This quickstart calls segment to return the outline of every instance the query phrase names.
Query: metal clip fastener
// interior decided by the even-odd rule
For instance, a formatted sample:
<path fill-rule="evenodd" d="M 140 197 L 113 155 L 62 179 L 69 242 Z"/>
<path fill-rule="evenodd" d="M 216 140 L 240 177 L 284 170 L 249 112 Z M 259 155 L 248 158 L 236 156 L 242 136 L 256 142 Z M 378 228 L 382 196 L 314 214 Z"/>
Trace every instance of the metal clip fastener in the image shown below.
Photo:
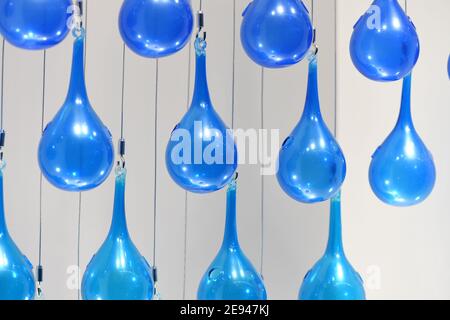
<path fill-rule="evenodd" d="M 152 273 L 153 279 L 155 283 L 158 282 L 158 275 L 157 268 L 155 267 L 152 268 Z"/>
<path fill-rule="evenodd" d="M 199 10 L 197 14 L 197 20 L 198 30 L 196 34 L 196 38 L 202 37 L 204 41 L 205 39 L 206 41 L 206 31 L 202 30 L 204 29 L 204 21 L 205 23 L 204 15 L 203 11 Z"/>

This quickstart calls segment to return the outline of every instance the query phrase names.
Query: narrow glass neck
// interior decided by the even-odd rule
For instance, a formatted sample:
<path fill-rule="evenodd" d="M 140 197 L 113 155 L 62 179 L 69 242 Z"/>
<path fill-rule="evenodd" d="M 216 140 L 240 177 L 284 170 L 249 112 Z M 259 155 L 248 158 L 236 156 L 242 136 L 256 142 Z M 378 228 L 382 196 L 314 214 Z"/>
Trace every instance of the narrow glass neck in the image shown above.
<path fill-rule="evenodd" d="M 126 220 L 125 209 L 125 183 L 126 173 L 122 172 L 116 175 L 115 188 L 114 205 L 112 222 L 109 234 L 116 236 L 128 236 L 128 232 Z"/>
<path fill-rule="evenodd" d="M 227 191 L 227 195 L 226 218 L 226 223 L 225 227 L 224 238 L 222 247 L 239 247 L 239 244 L 237 232 L 237 227 L 236 204 L 236 183 L 232 182 L 229 187 Z"/>
<path fill-rule="evenodd" d="M 413 126 L 411 111 L 411 88 L 412 76 L 410 72 L 410 74 L 406 76 L 403 80 L 402 96 L 401 107 L 399 116 L 397 124 L 397 126 L 412 128 Z"/>
<path fill-rule="evenodd" d="M 341 218 L 341 196 L 339 191 L 338 195 L 331 199 L 330 214 L 329 236 L 327 248 L 325 253 L 334 255 L 339 254 L 343 255 L 342 229 Z"/>
<path fill-rule="evenodd" d="M 83 104 L 83 102 L 87 101 L 87 92 L 85 82 L 84 59 L 84 36 L 80 36 L 74 40 L 73 49 L 73 53 L 71 75 L 69 88 L 67 96 L 66 101 L 76 102 L 76 104 Z"/>
<path fill-rule="evenodd" d="M 3 192 L 4 194 L 3 183 L 3 173 L 0 169 L 0 235 L 7 234 L 7 229 L 5 217 L 4 206 L 4 197 Z"/>
<path fill-rule="evenodd" d="M 375 5 L 380 4 L 396 4 L 400 6 L 400 3 L 399 5 L 398 0 L 375 0 L 373 4 Z"/>
<path fill-rule="evenodd" d="M 321 118 L 321 117 L 318 88 L 317 60 L 317 57 L 312 57 L 309 63 L 308 79 L 308 83 L 306 101 L 303 113 L 304 116 L 316 118 Z"/>
<path fill-rule="evenodd" d="M 206 63 L 206 54 L 204 53 L 202 54 L 196 53 L 196 68 L 195 85 L 194 90 L 192 107 L 201 107 L 206 108 L 210 106 L 211 104 L 207 80 Z"/>

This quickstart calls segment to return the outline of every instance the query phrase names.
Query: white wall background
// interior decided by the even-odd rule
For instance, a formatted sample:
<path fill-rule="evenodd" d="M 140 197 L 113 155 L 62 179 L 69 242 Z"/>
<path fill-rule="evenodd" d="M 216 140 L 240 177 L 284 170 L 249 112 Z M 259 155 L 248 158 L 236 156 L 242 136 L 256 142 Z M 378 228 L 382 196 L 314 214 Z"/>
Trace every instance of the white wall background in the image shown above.
<path fill-rule="evenodd" d="M 348 256 L 366 280 L 368 299 L 419 298 L 450 298 L 450 276 L 447 271 L 450 261 L 449 238 L 450 212 L 446 205 L 450 187 L 450 153 L 447 143 L 450 133 L 448 125 L 450 97 L 446 67 L 450 45 L 449 34 L 449 0 L 408 0 L 408 8 L 421 36 L 422 53 L 414 75 L 413 90 L 413 112 L 418 130 L 434 154 L 438 171 L 436 190 L 426 202 L 414 208 L 401 209 L 384 206 L 372 194 L 366 177 L 371 154 L 393 127 L 400 105 L 401 83 L 382 84 L 371 82 L 358 73 L 350 61 L 348 46 L 353 24 L 370 5 L 370 1 L 346 0 L 315 0 L 315 18 L 318 31 L 320 90 L 323 115 L 332 130 L 337 119 L 338 136 L 348 162 L 348 176 L 343 189 L 343 217 L 345 242 Z M 159 270 L 159 288 L 164 299 L 195 299 L 198 282 L 220 246 L 225 216 L 225 191 L 207 195 L 188 195 L 171 181 L 164 164 L 164 151 L 170 132 L 186 110 L 193 85 L 194 55 L 190 64 L 188 45 L 184 50 L 159 62 L 157 142 L 156 264 Z M 303 276 L 321 255 L 326 243 L 328 224 L 328 204 L 306 205 L 296 203 L 282 192 L 274 176 L 265 177 L 263 195 L 259 165 L 244 165 L 239 168 L 238 218 L 240 238 L 245 252 L 258 268 L 261 264 L 261 241 L 263 237 L 263 271 L 270 299 L 295 299 Z M 208 34 L 208 76 L 213 103 L 226 122 L 231 125 L 232 83 L 233 14 L 236 18 L 235 103 L 235 127 L 244 129 L 260 128 L 263 114 L 263 127 L 280 129 L 281 141 L 288 135 L 300 117 L 306 93 L 307 61 L 288 69 L 265 71 L 263 101 L 261 101 L 261 68 L 252 63 L 245 55 L 239 41 L 241 14 L 249 0 L 237 0 L 235 13 L 232 0 L 205 0 L 203 4 Z M 22 250 L 35 265 L 38 259 L 39 186 L 40 175 L 36 157 L 41 127 L 43 76 L 43 53 L 22 51 L 7 44 L 5 55 L 5 127 L 7 134 L 5 185 L 6 214 L 11 233 Z M 44 181 L 42 198 L 44 289 L 46 299 L 78 299 L 78 291 L 69 268 L 80 263 L 82 271 L 104 239 L 109 227 L 112 211 L 114 179 L 112 175 L 104 185 L 81 196 L 81 233 L 78 234 L 79 210 L 79 194 L 61 192 Z M 127 50 L 125 94 L 125 135 L 127 142 L 127 214 L 130 231 L 141 253 L 153 263 L 154 182 L 155 61 L 141 58 Z M 120 131 L 122 44 L 117 28 L 117 18 L 122 0 L 87 0 L 87 64 L 86 79 L 91 103 L 117 141 Z M 63 43 L 47 52 L 45 96 L 45 123 L 49 122 L 64 101 L 69 79 L 72 39 L 70 35 Z M 193 0 L 193 7 L 198 8 L 199 0 Z"/>

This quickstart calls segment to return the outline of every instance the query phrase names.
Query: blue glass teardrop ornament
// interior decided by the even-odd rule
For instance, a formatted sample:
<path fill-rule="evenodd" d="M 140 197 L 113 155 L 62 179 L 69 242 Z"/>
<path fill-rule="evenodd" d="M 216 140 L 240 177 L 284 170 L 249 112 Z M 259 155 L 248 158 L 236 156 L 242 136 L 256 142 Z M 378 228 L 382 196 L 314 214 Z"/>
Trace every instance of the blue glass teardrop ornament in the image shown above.
<path fill-rule="evenodd" d="M 127 46 L 137 54 L 150 58 L 161 58 L 175 53 L 182 49 L 189 41 L 193 28 L 193 16 L 190 1 L 186 0 L 125 0 L 120 11 L 119 22 L 119 29 L 122 37 Z"/>
<path fill-rule="evenodd" d="M 346 174 L 346 164 L 343 152 L 322 118 L 319 101 L 317 71 L 317 57 L 313 54 L 310 58 L 307 95 L 303 114 L 300 121 L 283 144 L 279 155 L 277 176 L 279 184 L 286 193 L 295 200 L 306 203 L 313 203 L 327 200 L 334 196 L 339 190 L 344 181 Z"/>
<path fill-rule="evenodd" d="M 356 68 L 365 76 L 370 79 L 377 81 L 395 81 L 401 79 L 411 72 L 419 57 L 420 49 L 419 39 L 414 25 L 399 4 L 397 0 L 375 0 L 370 8 L 359 20 L 355 25 L 350 44 L 350 51 L 352 60 Z"/>
<path fill-rule="evenodd" d="M 42 50 L 47 49 L 61 42 L 69 32 L 68 23 L 70 16 L 70 7 L 72 4 L 72 0 L 0 0 L 0 32 L 8 42 L 17 47 L 30 50 Z"/>
<path fill-rule="evenodd" d="M 81 292 L 83 300 L 152 300 L 154 292 L 154 283 L 152 275 L 152 269 L 145 259 L 139 252 L 131 240 L 127 227 L 125 212 L 125 191 L 126 169 L 118 165 L 116 172 L 114 207 L 112 222 L 107 238 L 99 250 L 93 257 L 90 263 L 89 263 L 83 276 Z"/>
<path fill-rule="evenodd" d="M 34 299 L 35 293 L 35 282 L 33 272 L 33 268 L 27 257 L 22 254 L 14 242 L 9 233 L 6 224 L 4 209 L 3 168 L 4 170 L 4 163 L 2 163 L 0 169 L 0 300 L 29 300 Z"/>
<path fill-rule="evenodd" d="M 110 173 L 113 165 L 114 149 L 110 132 L 101 121 L 91 106 L 87 94 L 84 76 L 84 34 L 75 39 L 73 51 L 72 74 L 68 94 L 64 104 L 44 131 L 39 144 L 38 157 L 40 167 L 43 174 L 50 183 L 56 187 L 68 191 L 83 191 L 92 189 L 103 183 Z"/>
<path fill-rule="evenodd" d="M 311 45 L 313 40 L 313 29 L 307 8 L 301 0 L 253 0 L 248 6 L 243 14 L 243 19 L 241 27 L 241 41 L 244 49 L 249 57 L 256 63 L 264 67 L 271 68 L 277 68 L 286 67 L 297 63 L 303 59 Z"/>
<path fill-rule="evenodd" d="M 228 187 L 227 194 L 226 224 L 224 237 L 221 249 L 203 277 L 199 286 L 198 295 L 198 300 L 266 300 L 267 296 L 264 284 L 262 278 L 242 251 L 238 240 L 236 216 L 236 182 L 234 179 Z"/>
<path fill-rule="evenodd" d="M 369 179 L 371 187 L 376 196 L 382 201 L 388 204 L 396 206 L 411 206 L 419 203 L 425 200 L 433 190 L 436 178 L 436 171 L 432 155 L 425 145 L 415 129 L 412 119 L 411 112 L 411 73 L 403 81 L 402 103 L 399 117 L 396 125 L 394 129 L 380 147 L 373 154 L 369 172 Z"/>
<path fill-rule="evenodd" d="M 341 203 L 340 192 L 331 201 L 329 236 L 328 244 L 324 255 L 312 268 L 305 277 L 299 292 L 299 300 L 366 300 L 362 278 L 354 269 L 347 259 L 343 248 L 342 237 L 341 214 Z"/>
<path fill-rule="evenodd" d="M 206 43 L 202 38 L 197 38 L 195 43 L 196 55 L 196 74 L 195 85 L 192 103 L 188 111 L 172 132 L 166 151 L 166 166 L 171 177 L 179 186 L 191 192 L 200 193 L 214 192 L 221 189 L 230 182 L 237 168 L 237 150 L 233 136 L 231 132 L 214 109 L 210 97 L 207 83 L 206 70 Z"/>

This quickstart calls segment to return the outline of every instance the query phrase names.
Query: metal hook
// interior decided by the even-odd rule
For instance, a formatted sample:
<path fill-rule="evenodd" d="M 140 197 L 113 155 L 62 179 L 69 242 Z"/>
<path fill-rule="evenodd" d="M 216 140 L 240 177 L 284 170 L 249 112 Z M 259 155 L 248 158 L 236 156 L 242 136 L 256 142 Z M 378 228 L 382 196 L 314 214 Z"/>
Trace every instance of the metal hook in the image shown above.
<path fill-rule="evenodd" d="M 315 51 L 311 54 L 315 56 L 318 54 L 319 49 L 316 43 L 317 35 L 317 29 L 315 28 L 313 29 L 313 33 L 312 50 Z"/>
<path fill-rule="evenodd" d="M 1 128 L 0 133 L 0 161 L 3 161 L 4 150 L 5 142 L 6 133 L 3 128 L 2 130 Z"/>
<path fill-rule="evenodd" d="M 202 37 L 205 42 L 207 34 L 206 31 L 202 30 L 204 29 L 204 14 L 202 10 L 199 10 L 197 14 L 197 20 L 198 30 L 196 34 L 196 38 Z"/>
<path fill-rule="evenodd" d="M 117 161 L 117 165 L 122 168 L 125 168 L 125 153 L 126 147 L 125 140 L 124 138 L 120 138 L 118 142 L 118 148 L 119 160 Z"/>

